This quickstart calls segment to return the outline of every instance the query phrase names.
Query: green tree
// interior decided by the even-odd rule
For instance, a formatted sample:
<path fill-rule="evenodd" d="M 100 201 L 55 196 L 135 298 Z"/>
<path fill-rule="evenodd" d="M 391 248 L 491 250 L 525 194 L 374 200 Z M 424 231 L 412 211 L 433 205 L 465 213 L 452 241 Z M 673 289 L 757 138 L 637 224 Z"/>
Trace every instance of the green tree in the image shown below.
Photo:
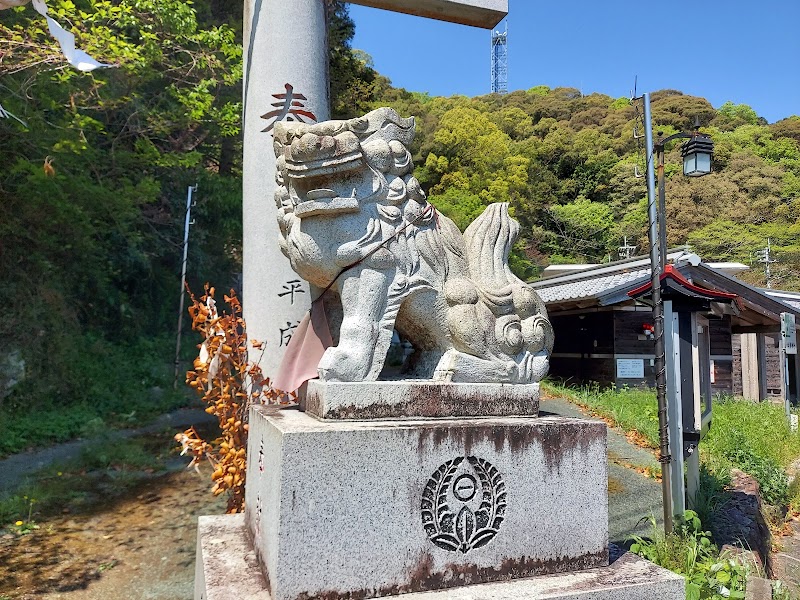
<path fill-rule="evenodd" d="M 749 106 L 745 104 L 735 104 L 731 101 L 727 101 L 717 110 L 717 114 L 712 124 L 723 130 L 731 130 L 743 125 L 766 125 L 766 121 L 758 116 L 756 112 Z"/>
<path fill-rule="evenodd" d="M 348 119 L 369 112 L 371 105 L 389 86 L 389 80 L 377 73 L 374 69 L 371 57 L 362 51 L 354 51 L 351 47 L 351 41 L 355 33 L 355 25 L 349 15 L 347 4 L 342 1 L 329 2 L 328 21 L 329 69 L 331 102 L 331 114 L 333 119 Z"/>
<path fill-rule="evenodd" d="M 111 345 L 133 344 L 160 331 L 171 330 L 177 303 L 185 187 L 198 181 L 202 190 L 189 260 L 201 277 L 228 282 L 237 268 L 240 221 L 239 161 L 241 50 L 235 28 L 223 23 L 201 26 L 191 5 L 177 0 L 124 0 L 120 2 L 58 0 L 48 3 L 54 16 L 71 27 L 80 47 L 117 67 L 84 73 L 69 68 L 41 18 L 28 7 L 4 12 L 0 29 L 0 84 L 3 106 L 27 123 L 27 128 L 10 119 L 0 119 L 0 276 L 0 301 L 8 310 L 0 331 L 23 354 L 30 376 L 19 400 L 34 406 L 57 390 L 62 404 L 90 400 L 98 382 L 89 382 L 79 366 L 92 359 L 103 365 Z"/>
<path fill-rule="evenodd" d="M 563 254 L 573 256 L 582 261 L 589 260 L 601 260 L 616 242 L 610 237 L 614 223 L 614 214 L 606 203 L 594 202 L 584 197 L 580 197 L 574 201 L 563 205 L 550 206 L 547 211 L 552 221 L 553 228 L 560 239 L 560 243 L 566 250 Z"/>

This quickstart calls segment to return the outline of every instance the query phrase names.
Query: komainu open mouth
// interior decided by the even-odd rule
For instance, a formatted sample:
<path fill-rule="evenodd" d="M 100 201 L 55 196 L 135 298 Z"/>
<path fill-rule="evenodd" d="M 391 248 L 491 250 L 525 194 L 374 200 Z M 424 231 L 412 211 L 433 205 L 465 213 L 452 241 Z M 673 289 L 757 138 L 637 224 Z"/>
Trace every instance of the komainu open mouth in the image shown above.
<path fill-rule="evenodd" d="M 359 203 L 356 193 L 356 187 L 352 188 L 350 195 L 344 195 L 329 186 L 330 180 L 330 175 L 316 175 L 318 176 L 302 177 L 298 178 L 290 177 L 291 193 L 296 204 L 294 212 L 298 217 L 302 218 L 324 213 L 350 213 L 359 211 Z"/>

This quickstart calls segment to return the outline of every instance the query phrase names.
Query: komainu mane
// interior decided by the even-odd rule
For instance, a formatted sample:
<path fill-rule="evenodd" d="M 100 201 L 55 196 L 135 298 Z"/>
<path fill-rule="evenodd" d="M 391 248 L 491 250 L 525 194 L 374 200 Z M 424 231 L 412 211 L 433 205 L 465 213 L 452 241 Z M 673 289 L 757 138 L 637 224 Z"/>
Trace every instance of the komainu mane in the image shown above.
<path fill-rule="evenodd" d="M 409 377 L 460 382 L 492 382 L 525 383 L 539 381 L 547 371 L 554 338 L 544 305 L 536 293 L 510 271 L 507 259 L 520 227 L 509 215 L 507 203 L 491 204 L 462 234 L 451 220 L 435 211 L 412 172 L 413 164 L 409 148 L 415 129 L 414 118 L 402 118 L 391 108 L 381 108 L 359 118 L 314 124 L 278 123 L 274 133 L 278 187 L 276 192 L 281 248 L 296 272 L 316 287 L 337 293 L 342 306 L 328 311 L 335 345 L 325 352 L 318 369 L 322 381 L 370 381 L 379 378 L 395 330 L 416 349 L 408 365 Z"/>

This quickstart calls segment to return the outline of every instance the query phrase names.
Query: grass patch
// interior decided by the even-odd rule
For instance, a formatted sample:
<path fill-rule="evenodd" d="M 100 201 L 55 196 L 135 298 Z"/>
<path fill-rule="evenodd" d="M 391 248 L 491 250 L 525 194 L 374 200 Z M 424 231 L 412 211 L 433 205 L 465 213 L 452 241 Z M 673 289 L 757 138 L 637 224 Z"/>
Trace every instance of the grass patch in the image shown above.
<path fill-rule="evenodd" d="M 755 403 L 751 401 L 729 397 L 715 397 L 713 407 L 713 420 L 711 429 L 703 441 L 711 454 L 731 454 L 743 441 L 755 456 L 769 460 L 782 467 L 786 467 L 800 455 L 800 432 L 792 432 L 787 423 L 783 406 L 767 402 Z"/>
<path fill-rule="evenodd" d="M 700 464 L 700 485 L 695 499 L 690 498 L 688 508 L 692 509 L 702 523 L 707 524 L 712 523 L 718 510 L 723 507 L 730 497 L 730 492 L 726 489 L 731 482 L 729 469 L 711 471 L 705 463 Z"/>
<path fill-rule="evenodd" d="M 592 413 L 620 427 L 626 432 L 636 432 L 645 446 L 654 449 L 659 448 L 658 427 L 658 411 L 653 391 L 634 388 L 613 388 L 601 389 L 597 386 L 584 386 L 577 389 L 547 382 L 544 386 L 546 392 L 556 397 L 563 397 L 587 409 Z"/>
<path fill-rule="evenodd" d="M 145 423 L 159 415 L 179 407 L 186 406 L 195 401 L 181 385 L 177 391 L 172 390 L 172 369 L 169 361 L 171 341 L 164 339 L 138 340 L 135 344 L 117 345 L 89 336 L 84 336 L 81 352 L 76 354 L 74 370 L 80 381 L 65 382 L 63 388 L 41 389 L 20 382 L 0 408 L 0 420 L 4 425 L 0 443 L 0 457 L 26 450 L 91 435 L 109 428 L 132 427 Z"/>
<path fill-rule="evenodd" d="M 725 478 L 731 467 L 738 468 L 754 477 L 759 483 L 765 502 L 778 506 L 790 506 L 800 509 L 800 483 L 795 483 L 790 490 L 785 470 L 791 462 L 800 456 L 800 432 L 792 432 L 786 420 L 783 407 L 769 402 L 755 403 L 747 400 L 719 396 L 714 398 L 712 427 L 700 446 L 707 477 Z M 616 388 L 601 389 L 597 386 L 570 388 L 549 383 L 544 389 L 548 394 L 565 398 L 588 409 L 592 413 L 617 425 L 627 432 L 634 432 L 641 444 L 656 450 L 659 446 L 657 405 L 655 391 L 650 389 Z M 710 486 L 711 493 L 719 486 Z"/>

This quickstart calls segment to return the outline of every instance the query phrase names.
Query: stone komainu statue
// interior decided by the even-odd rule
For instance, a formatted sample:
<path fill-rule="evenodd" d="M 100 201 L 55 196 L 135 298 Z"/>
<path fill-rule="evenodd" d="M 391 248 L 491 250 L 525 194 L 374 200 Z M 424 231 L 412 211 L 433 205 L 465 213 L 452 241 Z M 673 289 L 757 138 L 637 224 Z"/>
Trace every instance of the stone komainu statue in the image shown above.
<path fill-rule="evenodd" d="M 296 272 L 313 285 L 339 294 L 341 307 L 327 307 L 335 346 L 326 350 L 318 369 L 322 381 L 370 381 L 379 378 L 395 329 L 415 347 L 407 368 L 411 377 L 458 382 L 492 382 L 525 383 L 539 381 L 547 371 L 554 335 L 539 295 L 509 271 L 508 256 L 519 231 L 519 224 L 509 216 L 507 203 L 491 204 L 462 234 L 450 219 L 436 212 L 412 174 L 413 164 L 408 148 L 414 136 L 414 118 L 401 118 L 393 109 L 381 108 L 359 118 L 313 124 L 278 122 L 274 135 L 278 187 L 276 194 L 281 248 Z"/>

